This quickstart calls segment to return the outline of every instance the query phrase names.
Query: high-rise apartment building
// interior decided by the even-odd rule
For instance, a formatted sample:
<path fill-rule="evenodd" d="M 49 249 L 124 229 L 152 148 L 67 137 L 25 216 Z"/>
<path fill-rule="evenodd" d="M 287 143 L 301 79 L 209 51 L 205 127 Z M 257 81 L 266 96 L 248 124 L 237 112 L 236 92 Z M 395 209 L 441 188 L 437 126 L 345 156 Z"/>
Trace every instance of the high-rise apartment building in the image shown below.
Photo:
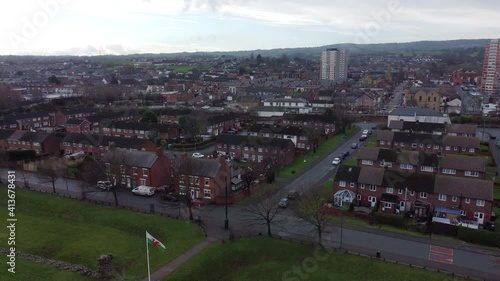
<path fill-rule="evenodd" d="M 329 48 L 322 52 L 321 57 L 320 75 L 320 79 L 327 80 L 332 80 L 336 82 L 342 82 L 347 80 L 348 59 L 346 50 L 339 49 L 335 48 Z"/>
<path fill-rule="evenodd" d="M 500 39 L 492 39 L 486 46 L 485 50 L 483 66 L 483 70 L 481 86 L 482 92 L 490 95 L 493 94 L 498 94 L 500 83 Z"/>

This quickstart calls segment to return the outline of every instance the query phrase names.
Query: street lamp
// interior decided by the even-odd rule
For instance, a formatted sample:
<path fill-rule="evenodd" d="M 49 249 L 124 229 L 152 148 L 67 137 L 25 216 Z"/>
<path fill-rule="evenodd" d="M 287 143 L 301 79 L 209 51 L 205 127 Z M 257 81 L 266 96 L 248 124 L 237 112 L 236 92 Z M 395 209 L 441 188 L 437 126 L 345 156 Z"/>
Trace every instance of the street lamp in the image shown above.
<path fill-rule="evenodd" d="M 227 182 L 227 176 L 224 177 L 225 183 L 225 215 L 224 228 L 227 230 L 229 228 L 228 215 L 228 198 L 227 187 L 228 189 Z"/>

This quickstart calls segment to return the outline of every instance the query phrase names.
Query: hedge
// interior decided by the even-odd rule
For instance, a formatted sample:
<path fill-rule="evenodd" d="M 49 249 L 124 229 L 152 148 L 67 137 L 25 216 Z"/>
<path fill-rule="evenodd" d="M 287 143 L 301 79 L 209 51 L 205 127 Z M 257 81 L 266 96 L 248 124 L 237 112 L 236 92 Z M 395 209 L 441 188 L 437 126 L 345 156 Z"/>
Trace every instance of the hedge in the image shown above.
<path fill-rule="evenodd" d="M 374 214 L 375 218 L 375 219 L 378 223 L 383 224 L 390 225 L 398 227 L 404 227 L 405 225 L 405 221 L 403 217 L 404 216 L 399 215 L 380 213 L 378 212 Z"/>
<path fill-rule="evenodd" d="M 489 246 L 494 247 L 500 247 L 500 233 L 485 230 L 477 229 L 479 230 L 463 227 L 459 227 L 458 232 L 458 238 L 464 241 L 477 244 Z"/>

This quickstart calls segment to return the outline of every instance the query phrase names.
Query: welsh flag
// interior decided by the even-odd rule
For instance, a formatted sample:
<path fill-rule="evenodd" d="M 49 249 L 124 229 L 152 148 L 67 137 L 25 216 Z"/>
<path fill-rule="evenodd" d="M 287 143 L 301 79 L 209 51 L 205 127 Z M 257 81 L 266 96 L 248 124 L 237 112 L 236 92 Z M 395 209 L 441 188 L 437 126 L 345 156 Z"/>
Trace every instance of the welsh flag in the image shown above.
<path fill-rule="evenodd" d="M 166 248 L 163 243 L 158 240 L 151 235 L 146 231 L 146 236 L 148 240 L 149 244 L 150 244 L 163 251 L 167 249 Z"/>

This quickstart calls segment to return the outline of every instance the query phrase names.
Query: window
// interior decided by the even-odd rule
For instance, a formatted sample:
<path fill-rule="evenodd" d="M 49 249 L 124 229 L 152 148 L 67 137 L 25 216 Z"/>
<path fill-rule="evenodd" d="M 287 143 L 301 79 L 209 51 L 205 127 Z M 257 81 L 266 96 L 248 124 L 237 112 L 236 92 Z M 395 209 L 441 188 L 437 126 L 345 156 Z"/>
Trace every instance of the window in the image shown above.
<path fill-rule="evenodd" d="M 386 193 L 392 194 L 393 192 L 393 188 L 391 187 L 386 187 Z"/>
<path fill-rule="evenodd" d="M 132 172 L 135 176 L 137 173 L 137 167 L 132 167 Z"/>
<path fill-rule="evenodd" d="M 421 143 L 419 145 L 420 148 L 423 148 L 424 145 Z"/>
<path fill-rule="evenodd" d="M 205 177 L 204 180 L 204 184 L 205 186 L 209 186 L 210 184 L 210 178 Z"/>
<path fill-rule="evenodd" d="M 122 185 L 126 184 L 126 177 L 124 176 L 122 176 L 120 180 L 120 181 Z"/>
<path fill-rule="evenodd" d="M 179 186 L 179 194 L 182 195 L 186 195 L 186 187 L 184 186 Z"/>
<path fill-rule="evenodd" d="M 476 206 L 479 206 L 484 207 L 485 205 L 485 200 L 481 200 L 477 199 L 476 202 Z"/>
<path fill-rule="evenodd" d="M 432 145 L 431 147 L 431 144 L 427 144 L 427 148 L 430 149 L 431 149 Z"/>
<path fill-rule="evenodd" d="M 263 152 L 263 149 L 262 148 L 258 148 L 258 152 L 261 153 Z"/>
<path fill-rule="evenodd" d="M 398 189 L 398 194 L 402 194 L 403 193 L 403 189 Z"/>
<path fill-rule="evenodd" d="M 416 148 L 417 146 L 417 144 L 416 143 L 412 143 L 412 148 Z"/>
<path fill-rule="evenodd" d="M 373 165 L 373 161 L 371 160 L 362 160 L 362 165 Z"/>
<path fill-rule="evenodd" d="M 259 163 L 262 161 L 263 161 L 263 156 L 262 155 L 258 155 L 258 158 L 257 159 Z"/>
<path fill-rule="evenodd" d="M 451 151 L 451 146 L 445 146 L 445 150 L 449 151 L 450 149 Z"/>
<path fill-rule="evenodd" d="M 452 196 L 452 202 L 457 202 L 457 196 Z"/>
<path fill-rule="evenodd" d="M 146 179 L 140 179 L 140 185 L 146 185 Z"/>
<path fill-rule="evenodd" d="M 439 201 L 446 201 L 447 200 L 447 196 L 444 194 L 439 194 L 439 198 L 438 196 Z"/>
<path fill-rule="evenodd" d="M 148 169 L 144 168 L 143 167 L 142 172 L 143 176 L 148 176 Z"/>
<path fill-rule="evenodd" d="M 414 196 L 415 195 L 414 191 L 410 191 L 410 196 Z"/>
<path fill-rule="evenodd" d="M 248 151 L 249 149 L 249 148 L 245 146 L 244 149 L 244 151 Z"/>
<path fill-rule="evenodd" d="M 244 159 L 248 159 L 249 158 L 249 154 L 244 154 L 243 157 Z"/>
<path fill-rule="evenodd" d="M 195 185 L 199 185 L 199 178 L 200 177 L 196 176 L 194 178 L 194 183 Z"/>
<path fill-rule="evenodd" d="M 204 189 L 204 198 L 211 199 L 211 190 L 209 189 Z"/>
<path fill-rule="evenodd" d="M 405 143 L 401 142 L 400 145 L 401 147 L 405 147 Z"/>
<path fill-rule="evenodd" d="M 376 198 L 377 197 L 369 196 L 368 198 L 369 202 L 375 203 L 377 201 Z"/>
<path fill-rule="evenodd" d="M 380 141 L 381 146 L 382 145 L 385 145 L 385 141 Z"/>
<path fill-rule="evenodd" d="M 484 213 L 480 212 L 474 212 L 474 218 L 478 218 L 483 219 L 484 217 Z"/>
<path fill-rule="evenodd" d="M 479 176 L 479 172 L 473 171 L 465 171 L 465 176 L 473 177 L 477 177 Z"/>
<path fill-rule="evenodd" d="M 460 212 L 461 216 L 466 216 L 466 211 L 465 210 L 461 210 Z"/>
<path fill-rule="evenodd" d="M 384 207 L 387 208 L 392 208 L 392 203 L 384 202 Z"/>
<path fill-rule="evenodd" d="M 376 186 L 374 185 L 370 185 L 370 186 L 369 190 L 372 191 L 376 191 Z"/>
<path fill-rule="evenodd" d="M 355 188 L 353 187 L 355 186 L 353 182 L 351 182 L 350 185 L 351 188 Z"/>
<path fill-rule="evenodd" d="M 400 164 L 400 169 L 407 170 L 411 170 L 413 169 L 413 165 L 407 164 Z"/>
<path fill-rule="evenodd" d="M 105 163 L 106 171 L 106 172 L 110 172 L 110 163 Z"/>
<path fill-rule="evenodd" d="M 421 166 L 421 171 L 426 172 L 433 172 L 433 167 L 427 166 Z"/>
<path fill-rule="evenodd" d="M 346 187 L 346 182 L 344 181 L 340 181 L 339 184 L 340 187 Z"/>
<path fill-rule="evenodd" d="M 470 204 L 470 200 L 471 202 L 470 198 L 466 197 L 468 198 L 465 198 L 465 202 L 466 204 Z"/>
<path fill-rule="evenodd" d="M 434 145 L 434 149 L 439 149 L 439 145 Z"/>
<path fill-rule="evenodd" d="M 235 145 L 231 145 L 230 148 L 231 149 L 235 149 Z"/>
<path fill-rule="evenodd" d="M 365 188 L 365 184 L 360 184 L 360 188 L 363 189 Z"/>
<path fill-rule="evenodd" d="M 456 146 L 454 146 L 454 151 L 458 151 L 458 147 Z"/>
<path fill-rule="evenodd" d="M 456 170 L 454 169 L 449 169 L 443 168 L 442 173 L 445 174 L 452 174 L 452 175 L 456 174 Z"/>
<path fill-rule="evenodd" d="M 475 149 L 473 148 L 469 148 L 469 152 L 472 153 L 476 152 L 475 151 Z"/>

